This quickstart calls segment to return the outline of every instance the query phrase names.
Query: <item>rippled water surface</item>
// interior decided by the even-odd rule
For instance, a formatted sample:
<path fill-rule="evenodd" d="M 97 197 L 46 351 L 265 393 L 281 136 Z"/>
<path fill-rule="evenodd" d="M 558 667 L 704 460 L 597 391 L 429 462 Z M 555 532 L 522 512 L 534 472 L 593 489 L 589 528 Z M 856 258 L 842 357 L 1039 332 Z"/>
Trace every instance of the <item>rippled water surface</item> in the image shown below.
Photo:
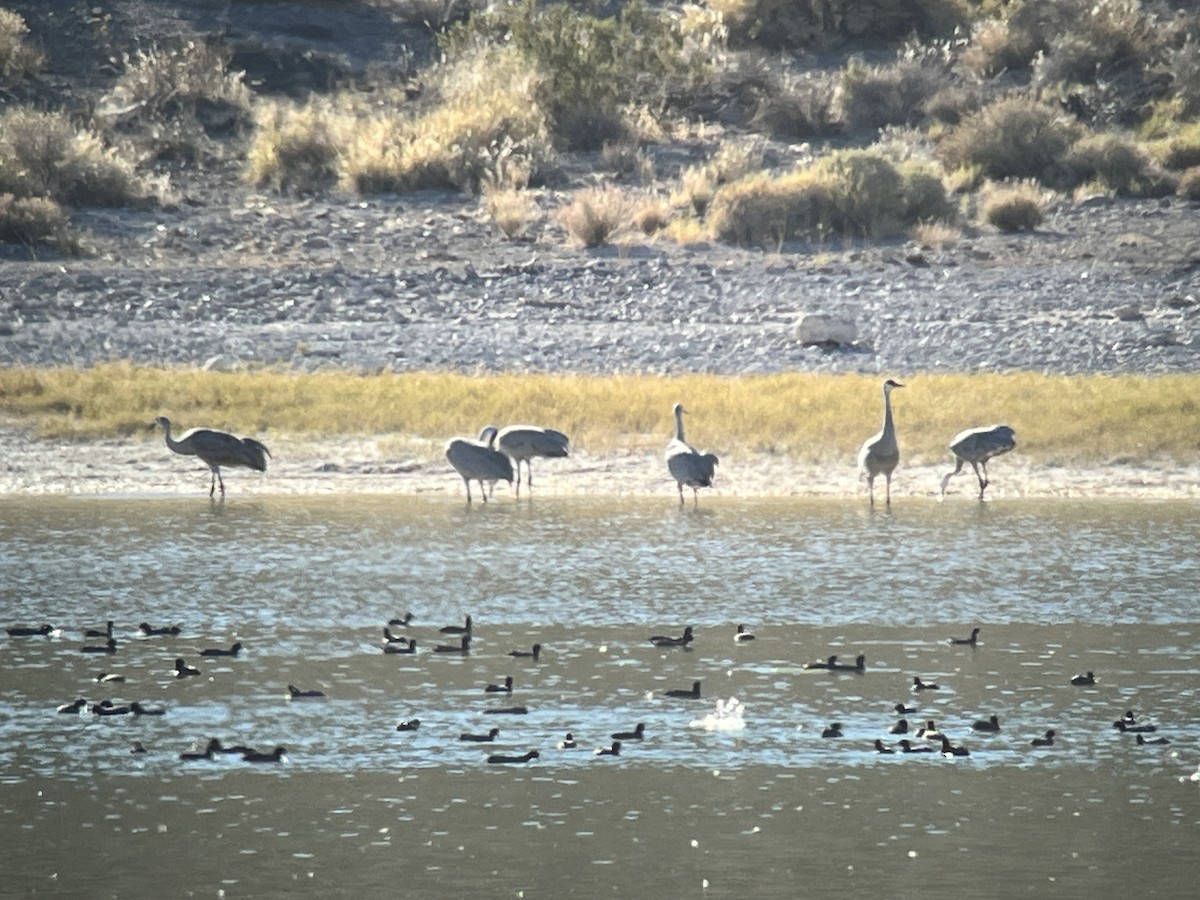
<path fill-rule="evenodd" d="M 890 516 L 844 501 L 723 500 L 679 511 L 669 499 L 510 499 L 472 508 L 441 498 L 354 497 L 343 500 L 276 498 L 0 500 L 0 625 L 55 625 L 51 637 L 0 637 L 0 833 L 6 861 L 0 897 L 374 895 L 794 897 L 833 891 L 886 896 L 1191 896 L 1200 861 L 1200 738 L 1200 507 L 1193 503 L 1082 502 L 900 503 Z M 876 754 L 873 741 L 895 742 L 896 702 L 913 705 L 912 728 L 930 719 L 971 756 Z M 211 737 L 264 750 L 286 746 L 284 761 L 254 765 L 233 754 L 183 761 Z M 77 698 L 166 709 L 163 716 L 59 715 L 55 707 Z M 415 655 L 382 653 L 383 624 L 409 610 Z M 471 614 L 475 629 L 469 655 L 433 653 L 433 645 L 459 640 L 437 632 Z M 744 728 L 712 731 L 698 725 L 730 696 L 744 703 Z M 1111 724 L 1129 708 L 1170 744 L 1143 746 Z M 114 620 L 115 654 L 83 654 L 84 630 Z M 831 655 L 867 658 L 863 674 L 805 670 L 804 663 Z M 646 739 L 625 742 L 618 758 L 592 753 L 641 721 Z M 690 624 L 696 639 L 687 649 L 652 647 L 649 634 L 679 634 Z M 537 749 L 533 763 L 489 766 L 486 756 Z M 997 735 L 974 734 L 970 724 L 995 713 L 1002 724 Z M 139 622 L 182 627 L 177 636 L 141 636 Z M 287 684 L 324 692 L 325 697 L 287 700 Z M 542 643 L 540 660 L 510 658 L 508 651 Z M 203 670 L 199 677 L 174 678 L 176 657 Z M 664 697 L 700 680 L 702 700 Z M 199 655 L 243 642 L 236 659 Z M 458 740 L 499 727 L 493 744 Z M 1052 748 L 1029 745 L 1049 728 L 1058 732 Z M 1091 669 L 1098 683 L 1073 687 L 1071 676 Z M 734 643 L 737 623 L 757 633 L 754 642 Z M 512 695 L 483 692 L 512 675 Z M 981 627 L 978 647 L 951 643 Z M 913 693 L 914 675 L 941 688 Z M 99 672 L 124 675 L 124 682 L 96 683 Z M 397 722 L 416 718 L 420 729 L 398 733 Z M 556 749 L 569 730 L 579 748 Z M 843 737 L 820 737 L 836 721 Z"/>

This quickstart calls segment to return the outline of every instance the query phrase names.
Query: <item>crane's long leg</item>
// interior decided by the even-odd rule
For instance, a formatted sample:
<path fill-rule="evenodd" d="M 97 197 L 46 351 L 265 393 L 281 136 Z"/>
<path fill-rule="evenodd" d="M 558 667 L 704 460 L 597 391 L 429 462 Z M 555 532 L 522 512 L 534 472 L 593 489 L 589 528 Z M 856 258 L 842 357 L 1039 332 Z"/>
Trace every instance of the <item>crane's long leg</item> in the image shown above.
<path fill-rule="evenodd" d="M 890 488 L 891 474 L 889 471 L 885 476 L 885 505 L 890 508 Z"/>
<path fill-rule="evenodd" d="M 216 488 L 216 480 L 218 471 L 216 467 L 210 467 L 211 476 L 210 483 L 210 499 L 214 496 Z"/>
<path fill-rule="evenodd" d="M 468 478 L 465 477 L 463 478 L 466 489 L 468 505 L 472 503 L 472 498 L 470 486 L 470 482 Z"/>
<path fill-rule="evenodd" d="M 220 492 L 223 496 L 226 491 L 223 479 L 220 473 L 219 467 L 215 469 Z"/>
<path fill-rule="evenodd" d="M 488 495 L 485 489 L 484 484 L 482 479 L 479 479 L 480 491 L 483 498 L 483 502 L 486 504 L 488 501 Z"/>
<path fill-rule="evenodd" d="M 868 474 L 867 479 L 869 495 L 870 505 L 874 507 L 873 484 L 874 478 L 875 476 L 871 474 Z"/>
<path fill-rule="evenodd" d="M 685 502 L 683 490 L 683 486 L 682 482 L 678 482 L 677 484 L 681 506 L 685 506 Z"/>

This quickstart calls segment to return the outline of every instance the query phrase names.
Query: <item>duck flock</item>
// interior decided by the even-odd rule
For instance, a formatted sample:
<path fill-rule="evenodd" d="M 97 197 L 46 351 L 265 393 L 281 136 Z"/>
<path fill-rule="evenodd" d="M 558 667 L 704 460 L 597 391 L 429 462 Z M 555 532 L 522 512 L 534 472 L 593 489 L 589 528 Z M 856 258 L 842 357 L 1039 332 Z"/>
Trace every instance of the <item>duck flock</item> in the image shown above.
<path fill-rule="evenodd" d="M 447 442 L 445 457 L 464 482 L 468 504 L 473 501 L 471 483 L 478 483 L 482 502 L 487 502 L 497 482 L 503 481 L 515 486 L 515 494 L 519 499 L 521 486 L 521 463 L 525 462 L 527 491 L 532 492 L 532 458 L 563 458 L 569 456 L 569 436 L 559 430 L 532 425 L 511 425 L 501 429 L 491 424 L 483 429 L 478 438 L 456 437 Z M 163 428 L 167 447 L 177 454 L 196 456 L 211 469 L 210 498 L 219 487 L 222 497 L 226 491 L 220 467 L 244 467 L 265 473 L 270 450 L 257 440 L 210 429 L 192 429 L 177 440 L 172 437 L 172 422 L 161 415 L 154 423 Z M 1015 430 L 1004 424 L 962 430 L 948 445 L 957 467 L 942 478 L 940 495 L 944 497 L 949 481 L 970 463 L 978 480 L 981 502 L 989 483 L 987 462 L 1016 448 Z M 885 481 L 885 503 L 890 506 L 890 484 L 901 457 L 890 398 L 893 391 L 905 386 L 890 377 L 883 382 L 884 415 L 882 429 L 863 443 L 858 455 L 859 474 L 866 480 L 871 504 L 875 505 L 874 481 L 881 475 Z M 701 453 L 685 440 L 683 417 L 687 411 L 680 402 L 674 405 L 675 434 L 664 449 L 667 472 L 676 482 L 681 506 L 685 503 L 684 488 L 692 488 L 694 503 L 698 503 L 698 489 L 712 487 L 719 459 L 715 453 Z"/>
<path fill-rule="evenodd" d="M 910 695 L 879 720 L 880 732 L 888 735 L 860 748 L 882 754 L 939 754 L 948 758 L 969 757 L 971 750 L 960 738 L 941 729 L 935 719 L 920 715 L 919 697 L 943 688 L 914 674 L 895 686 Z M 643 721 L 605 734 L 577 737 L 578 727 L 555 742 L 543 734 L 546 744 L 518 752 L 499 752 L 486 755 L 487 764 L 524 764 L 542 758 L 543 753 L 592 749 L 597 758 L 620 756 L 632 747 L 657 738 L 660 746 L 673 739 L 671 734 L 653 735 Z M 412 612 L 383 625 L 382 653 L 470 655 L 476 626 L 470 614 L 461 623 L 439 627 L 430 645 L 418 644 Z M 519 694 L 518 681 L 536 690 L 541 668 L 551 650 L 539 642 L 505 652 L 504 659 L 525 666 L 519 673 L 479 686 L 480 694 L 491 701 L 481 714 L 500 717 L 525 716 L 530 710 L 526 704 L 511 702 Z M 191 741 L 190 748 L 175 751 L 181 763 L 201 763 L 231 756 L 252 764 L 281 763 L 289 753 L 283 744 L 273 744 L 266 749 L 211 737 L 197 741 L 195 736 L 179 735 L 180 742 Z M 58 715 L 141 718 L 167 716 L 170 710 L 138 700 L 89 699 L 81 696 L 56 708 Z M 1056 729 L 1047 729 L 1035 735 L 1008 735 L 999 713 L 974 721 L 969 732 L 972 739 L 985 741 L 991 750 L 1003 743 L 1051 753 L 1056 746 Z M 717 699 L 715 710 L 689 719 L 690 727 L 714 731 L 739 731 L 746 727 L 745 709 L 735 698 Z M 1164 746 L 1171 740 L 1157 733 L 1159 727 L 1128 709 L 1110 725 L 1138 746 Z M 240 640 L 228 647 L 214 646 L 200 651 L 195 666 L 183 657 L 174 657 L 173 678 L 186 679 L 201 677 L 206 660 L 237 660 L 245 648 Z M 79 652 L 115 661 L 121 650 L 111 619 L 104 628 L 86 628 Z M 868 676 L 866 654 L 859 654 L 852 663 L 842 661 L 837 653 L 803 665 L 805 671 L 849 678 Z M 676 633 L 649 635 L 645 643 L 656 650 L 691 652 L 697 647 L 696 630 L 690 624 Z M 701 679 L 687 686 L 646 693 L 648 697 L 677 703 L 692 711 L 705 696 Z M 442 741 L 457 741 L 490 748 L 498 742 L 503 729 L 496 727 L 439 736 Z M 7 627 L 9 639 L 63 638 L 62 630 L 48 624 Z M 137 639 L 171 639 L 181 634 L 177 625 L 155 627 L 144 621 L 136 629 Z M 287 683 L 282 701 L 321 701 L 326 692 Z M 126 680 L 119 672 L 99 671 L 90 676 L 91 683 L 107 693 Z M 822 727 L 819 740 L 849 742 L 839 721 Z M 950 646 L 977 649 L 981 628 L 974 627 L 968 637 L 949 638 Z M 1097 685 L 1099 678 L 1090 670 L 1068 679 L 1071 686 L 1085 688 Z M 730 636 L 735 646 L 747 646 L 757 637 L 742 624 Z M 423 728 L 419 714 L 396 723 L 395 732 L 412 733 Z M 134 755 L 149 752 L 138 740 L 130 748 Z M 894 677 L 894 673 L 881 672 L 870 677 Z"/>

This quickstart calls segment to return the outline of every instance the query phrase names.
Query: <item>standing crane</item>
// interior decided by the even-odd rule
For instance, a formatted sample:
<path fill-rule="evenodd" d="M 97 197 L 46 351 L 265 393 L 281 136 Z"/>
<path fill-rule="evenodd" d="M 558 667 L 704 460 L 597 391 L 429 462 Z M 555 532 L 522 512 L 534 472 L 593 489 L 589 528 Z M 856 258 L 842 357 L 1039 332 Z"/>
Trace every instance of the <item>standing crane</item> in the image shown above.
<path fill-rule="evenodd" d="M 892 474 L 898 464 L 900 456 L 895 430 L 890 398 L 892 390 L 905 386 L 890 378 L 883 383 L 884 417 L 882 429 L 863 444 L 858 455 L 858 462 L 861 473 L 866 476 L 872 506 L 874 505 L 873 484 L 876 476 L 882 474 L 886 480 L 886 505 L 890 507 L 890 483 Z"/>
<path fill-rule="evenodd" d="M 172 424 L 166 416 L 158 416 L 154 423 L 164 428 L 166 444 L 176 454 L 196 456 L 210 468 L 212 475 L 209 497 L 213 497 L 218 484 L 223 497 L 226 491 L 220 471 L 220 466 L 239 466 L 262 472 L 267 470 L 267 459 L 271 454 L 265 445 L 252 438 L 239 438 L 226 432 L 199 428 L 189 431 L 176 440 L 172 439 Z"/>
<path fill-rule="evenodd" d="M 448 442 L 445 453 L 446 458 L 463 479 L 466 486 L 468 503 L 472 502 L 470 483 L 473 479 L 479 483 L 483 501 L 487 503 L 487 491 L 484 486 L 485 480 L 494 486 L 495 481 L 503 480 L 511 483 L 513 479 L 513 468 L 510 459 L 503 453 L 495 449 L 494 444 L 498 429 L 494 426 L 487 426 L 481 433 L 479 439 L 455 438 Z"/>
<path fill-rule="evenodd" d="M 664 453 L 670 474 L 677 482 L 681 507 L 684 503 L 683 489 L 685 485 L 693 489 L 694 501 L 698 505 L 698 487 L 712 487 L 715 468 L 719 461 L 717 456 L 711 453 L 701 454 L 688 444 L 684 440 L 683 415 L 686 411 L 681 403 L 676 403 L 673 408 L 676 425 L 675 436 L 668 444 Z"/>
<path fill-rule="evenodd" d="M 508 455 L 516 463 L 516 494 L 519 498 L 521 478 L 520 470 L 521 462 L 525 461 L 527 484 L 531 494 L 532 490 L 531 457 L 554 458 L 569 457 L 569 436 L 557 430 L 527 425 L 511 425 L 499 431 L 496 442 L 498 449 Z"/>
<path fill-rule="evenodd" d="M 962 471 L 965 463 L 970 463 L 977 477 L 980 489 L 979 500 L 983 502 L 985 489 L 989 484 L 987 469 L 987 460 L 1013 450 L 1016 446 L 1015 431 L 1007 425 L 995 425 L 965 430 L 957 434 L 948 447 L 956 460 L 956 468 L 942 478 L 940 497 L 944 497 L 950 479 Z"/>

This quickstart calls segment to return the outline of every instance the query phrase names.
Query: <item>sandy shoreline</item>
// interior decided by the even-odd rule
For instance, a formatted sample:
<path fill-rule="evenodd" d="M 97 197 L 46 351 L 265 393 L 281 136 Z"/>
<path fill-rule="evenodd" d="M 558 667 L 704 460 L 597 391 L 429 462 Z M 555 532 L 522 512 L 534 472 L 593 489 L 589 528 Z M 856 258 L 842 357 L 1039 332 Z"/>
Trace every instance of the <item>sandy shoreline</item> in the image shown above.
<path fill-rule="evenodd" d="M 0 431 L 0 495 L 155 495 L 204 496 L 209 485 L 208 469 L 196 460 L 173 455 L 158 441 L 124 439 L 81 442 L 33 440 L 8 429 Z M 280 438 L 271 443 L 274 455 L 266 475 L 239 469 L 225 471 L 229 496 L 361 494 L 441 495 L 466 499 L 461 479 L 441 458 L 404 457 L 382 448 L 383 441 L 371 438 L 301 439 L 290 441 Z M 1115 464 L 1096 466 L 1048 466 L 1013 455 L 992 463 L 989 499 L 1115 497 L 1159 500 L 1200 498 L 1200 465 Z M 701 491 L 701 505 L 707 497 L 760 497 L 867 498 L 851 459 L 843 465 L 814 464 L 776 455 L 727 455 L 721 461 L 715 491 Z M 534 492 L 541 496 L 660 496 L 667 502 L 677 496 L 659 452 L 630 452 L 596 456 L 578 451 L 570 459 L 542 461 L 535 468 Z M 937 497 L 941 476 L 952 467 L 949 463 L 902 465 L 893 480 L 893 497 Z M 975 496 L 975 477 L 968 471 L 951 481 L 947 500 L 972 500 Z M 494 498 L 500 502 L 514 502 L 501 484 Z"/>

